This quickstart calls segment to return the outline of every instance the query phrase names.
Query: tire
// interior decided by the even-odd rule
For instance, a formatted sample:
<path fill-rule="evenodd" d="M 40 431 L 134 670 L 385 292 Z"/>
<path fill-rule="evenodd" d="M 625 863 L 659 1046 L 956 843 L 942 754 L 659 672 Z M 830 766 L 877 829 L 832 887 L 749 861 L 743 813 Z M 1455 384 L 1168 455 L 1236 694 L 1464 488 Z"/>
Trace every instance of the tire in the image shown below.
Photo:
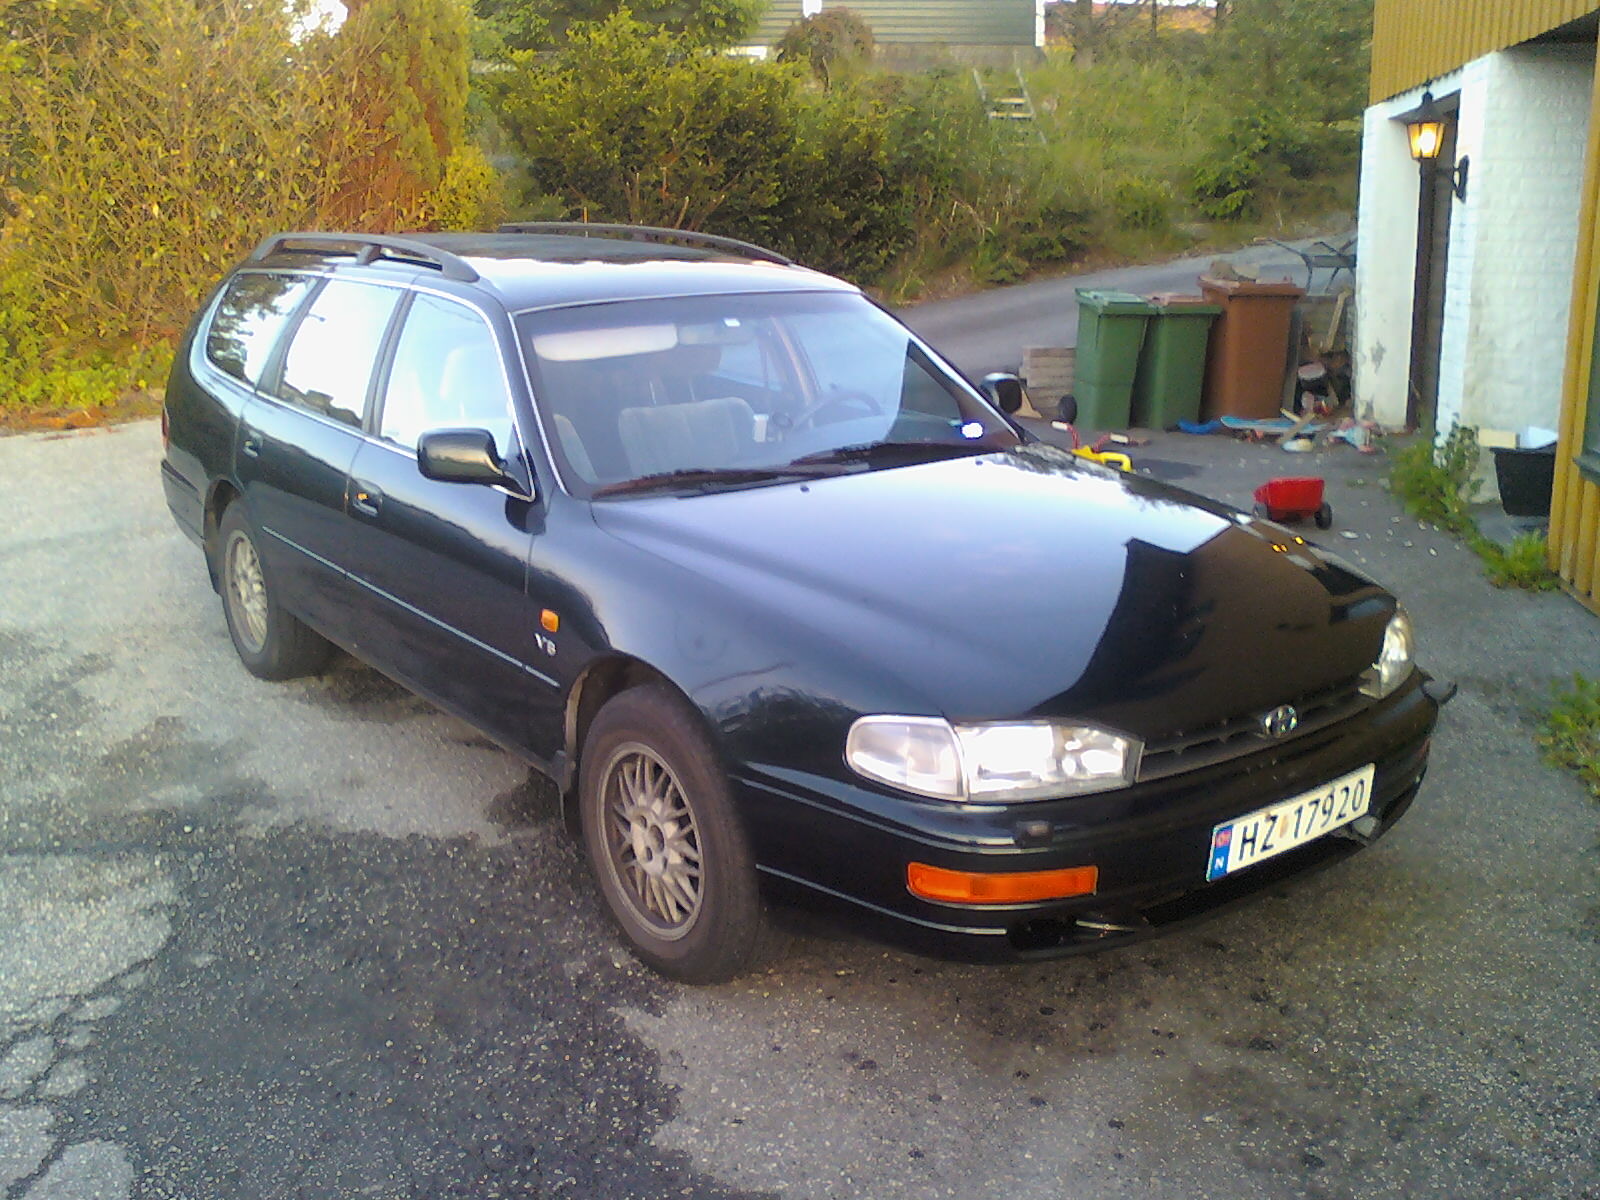
<path fill-rule="evenodd" d="M 1325 530 L 1331 528 L 1333 517 L 1331 506 L 1325 502 L 1316 511 L 1314 515 L 1314 522 L 1317 528 Z"/>
<path fill-rule="evenodd" d="M 1264 520 L 1270 519 L 1270 512 L 1267 506 L 1263 503 L 1257 502 L 1252 507 L 1252 513 L 1257 519 Z"/>
<path fill-rule="evenodd" d="M 653 684 L 626 690 L 609 701 L 596 716 L 584 741 L 579 779 L 579 811 L 585 847 L 606 908 L 637 958 L 663 975 L 689 984 L 723 983 L 749 969 L 766 953 L 768 934 L 753 857 L 733 806 L 729 784 L 710 743 L 689 706 L 665 686 Z"/>
<path fill-rule="evenodd" d="M 257 549 L 257 535 L 237 500 L 225 510 L 218 528 L 217 567 L 224 613 L 232 642 L 245 668 L 260 679 L 284 680 L 317 673 L 327 664 L 332 648 L 329 642 L 285 610 L 276 602 Z"/>

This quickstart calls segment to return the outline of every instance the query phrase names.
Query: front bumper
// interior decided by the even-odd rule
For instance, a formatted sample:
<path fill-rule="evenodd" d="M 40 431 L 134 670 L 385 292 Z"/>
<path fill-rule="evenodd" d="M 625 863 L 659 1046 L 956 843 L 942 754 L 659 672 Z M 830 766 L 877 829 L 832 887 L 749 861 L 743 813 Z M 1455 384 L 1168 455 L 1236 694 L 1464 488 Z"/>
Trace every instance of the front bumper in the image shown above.
<path fill-rule="evenodd" d="M 734 778 L 769 894 L 834 909 L 882 939 L 935 956 L 982 960 L 1009 960 L 1065 954 L 1139 940 L 1207 916 L 1274 885 L 1339 860 L 1380 838 L 1410 806 L 1426 771 L 1430 738 L 1444 694 L 1419 673 L 1396 694 L 1333 726 L 1214 766 L 1114 792 L 1064 800 L 981 807 L 926 801 L 774 767 L 749 766 Z M 1204 880 L 1214 826 L 1325 783 L 1369 761 L 1376 766 L 1369 817 L 1212 883 Z M 906 864 L 912 860 L 963 871 L 1038 871 L 1092 865 L 1099 868 L 1099 889 L 1091 896 L 1016 905 L 945 904 L 917 898 L 906 888 Z"/>

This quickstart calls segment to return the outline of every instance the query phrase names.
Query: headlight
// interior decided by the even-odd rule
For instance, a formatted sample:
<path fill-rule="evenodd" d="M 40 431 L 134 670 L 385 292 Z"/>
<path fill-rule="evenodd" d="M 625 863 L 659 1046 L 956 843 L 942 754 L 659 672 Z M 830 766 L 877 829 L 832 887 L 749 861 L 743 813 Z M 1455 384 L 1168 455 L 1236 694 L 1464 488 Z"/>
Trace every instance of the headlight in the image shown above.
<path fill-rule="evenodd" d="M 1397 608 L 1387 627 L 1379 656 L 1365 674 L 1361 690 L 1364 694 L 1379 699 L 1386 697 L 1408 678 L 1413 668 L 1413 631 L 1409 617 L 1403 608 Z"/>
<path fill-rule="evenodd" d="M 955 726 L 940 718 L 883 716 L 858 718 L 848 734 L 845 758 L 850 767 L 867 778 L 924 796 L 960 802 L 1001 803 L 1084 794 L 1126 786 L 1132 782 L 1141 746 L 1136 740 L 1096 728 L 1042 721 Z"/>

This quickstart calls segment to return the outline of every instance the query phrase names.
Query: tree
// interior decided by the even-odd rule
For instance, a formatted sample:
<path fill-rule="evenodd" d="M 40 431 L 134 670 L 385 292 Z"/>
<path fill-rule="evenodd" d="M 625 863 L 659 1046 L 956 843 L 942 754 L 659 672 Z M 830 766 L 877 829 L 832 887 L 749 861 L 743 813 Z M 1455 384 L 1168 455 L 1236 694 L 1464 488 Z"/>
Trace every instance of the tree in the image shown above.
<path fill-rule="evenodd" d="M 1058 29 L 1064 28 L 1065 35 L 1073 48 L 1073 60 L 1079 67 L 1091 67 L 1106 48 L 1112 36 L 1119 32 L 1136 10 L 1136 6 L 1129 4 L 1102 5 L 1095 0 L 1068 0 L 1058 6 L 1047 8 L 1047 19 L 1057 24 Z"/>
<path fill-rule="evenodd" d="M 468 85 L 468 11 L 465 0 L 346 0 L 348 16 L 336 33 L 315 35 L 323 44 L 310 49 L 329 58 L 330 103 L 338 119 L 326 123 L 324 154 L 332 161 L 354 160 L 327 204 L 327 214 L 334 224 L 366 227 L 408 223 L 443 177 L 446 163 L 463 138 Z"/>
<path fill-rule="evenodd" d="M 1250 83 L 1250 90 L 1259 102 L 1320 121 L 1343 120 L 1359 114 L 1364 107 L 1374 0 L 1229 0 L 1225 16 L 1214 32 L 1216 69 Z"/>
<path fill-rule="evenodd" d="M 808 64 L 813 74 L 826 86 L 833 72 L 841 67 L 871 61 L 876 41 L 871 29 L 864 19 L 850 9 L 841 7 L 828 9 L 793 23 L 776 45 L 776 57 L 779 62 L 800 61 Z"/>

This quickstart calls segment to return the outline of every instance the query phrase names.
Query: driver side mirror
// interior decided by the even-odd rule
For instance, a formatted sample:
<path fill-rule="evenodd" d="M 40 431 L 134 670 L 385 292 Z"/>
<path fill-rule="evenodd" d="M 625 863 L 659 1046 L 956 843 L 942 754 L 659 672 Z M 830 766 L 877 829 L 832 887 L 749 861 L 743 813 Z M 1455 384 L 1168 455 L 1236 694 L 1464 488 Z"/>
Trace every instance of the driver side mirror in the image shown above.
<path fill-rule="evenodd" d="M 1014 374 L 997 372 L 986 375 L 981 383 L 981 389 L 986 397 L 1002 412 L 1009 416 L 1018 412 L 1022 408 L 1024 398 L 1022 381 Z"/>
<path fill-rule="evenodd" d="M 484 429 L 440 429 L 423 433 L 417 443 L 418 468 L 424 477 L 437 481 L 502 486 L 521 496 L 526 492 L 525 486 L 508 474 L 505 464 L 498 453 L 493 435 Z"/>

